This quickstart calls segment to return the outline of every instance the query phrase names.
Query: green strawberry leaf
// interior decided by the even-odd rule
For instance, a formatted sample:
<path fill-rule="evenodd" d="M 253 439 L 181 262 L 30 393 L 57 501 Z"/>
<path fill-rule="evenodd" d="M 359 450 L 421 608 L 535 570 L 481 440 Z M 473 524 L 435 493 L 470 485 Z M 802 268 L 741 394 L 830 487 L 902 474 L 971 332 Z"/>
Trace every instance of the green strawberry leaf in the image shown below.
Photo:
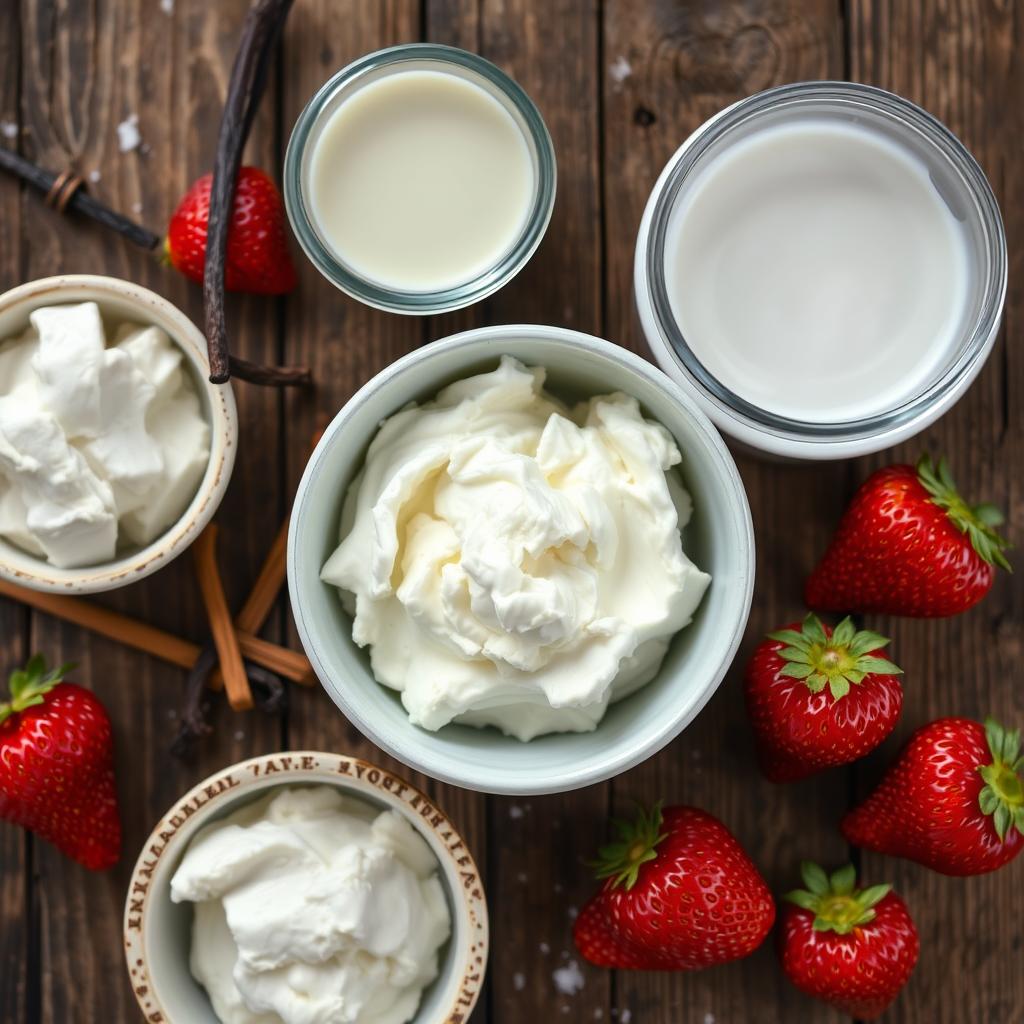
<path fill-rule="evenodd" d="M 821 895 L 829 892 L 829 878 L 823 869 L 814 862 L 803 861 L 800 866 L 801 876 L 805 886 L 812 894 Z"/>
<path fill-rule="evenodd" d="M 768 635 L 770 639 L 787 645 L 775 652 L 784 664 L 777 670 L 780 676 L 804 681 L 809 691 L 816 694 L 828 687 L 833 700 L 840 700 L 849 693 L 851 686 L 860 684 L 869 674 L 898 675 L 903 673 L 892 661 L 871 654 L 889 643 L 888 639 L 875 633 L 857 630 L 849 617 L 843 619 L 830 634 L 819 618 L 812 613 L 804 619 L 799 632 L 787 628 Z"/>
<path fill-rule="evenodd" d="M 854 891 L 856 880 L 856 870 L 852 864 L 848 864 L 832 873 L 829 880 L 832 891 L 839 895 L 848 896 Z"/>
<path fill-rule="evenodd" d="M 995 719 L 987 717 L 984 724 L 986 739 L 992 758 L 991 763 L 979 765 L 977 770 L 985 783 L 978 796 L 979 808 L 984 815 L 991 816 L 993 826 L 1001 843 L 1013 827 L 1024 836 L 1024 777 L 1022 773 L 1024 758 L 1020 757 L 1021 734 L 1019 730 L 1005 730 Z"/>
<path fill-rule="evenodd" d="M 945 457 L 941 458 L 936 469 L 929 455 L 923 454 L 917 465 L 918 479 L 928 493 L 930 501 L 944 511 L 952 525 L 961 533 L 966 535 L 974 551 L 985 563 L 1013 571 L 1003 551 L 1012 547 L 1009 541 L 998 533 L 996 528 L 1003 522 L 1002 513 L 992 505 L 985 503 L 971 507 L 961 496 L 957 490 Z"/>
<path fill-rule="evenodd" d="M 75 667 L 73 663 L 67 663 L 47 671 L 44 657 L 39 652 L 30 658 L 24 668 L 12 671 L 9 677 L 10 701 L 0 704 L 0 723 L 4 722 L 12 715 L 44 703 L 44 697 L 62 681 L 65 675 Z"/>
<path fill-rule="evenodd" d="M 832 931 L 843 936 L 869 923 L 877 917 L 874 908 L 891 890 L 891 885 L 875 885 L 859 891 L 856 887 L 856 873 L 853 865 L 847 865 L 828 875 L 815 863 L 804 861 L 799 868 L 806 889 L 797 889 L 785 894 L 786 900 L 814 914 L 813 929 L 817 931 Z"/>

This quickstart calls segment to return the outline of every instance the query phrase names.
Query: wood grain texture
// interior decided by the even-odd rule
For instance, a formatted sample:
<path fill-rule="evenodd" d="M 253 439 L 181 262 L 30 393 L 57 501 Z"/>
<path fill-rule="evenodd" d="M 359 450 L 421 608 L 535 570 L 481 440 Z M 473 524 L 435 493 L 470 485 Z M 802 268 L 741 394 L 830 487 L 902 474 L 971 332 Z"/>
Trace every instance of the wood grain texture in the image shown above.
<path fill-rule="evenodd" d="M 97 170 L 101 178 L 90 186 L 110 204 L 160 226 L 193 176 L 209 166 L 223 89 L 245 0 L 218 5 L 216 19 L 202 5 L 179 3 L 173 17 L 145 0 L 133 3 L 66 4 L 25 3 L 22 10 L 22 92 L 28 156 L 52 168 L 73 164 L 86 176 Z M 52 657 L 78 661 L 77 679 L 95 690 L 109 709 L 115 729 L 120 797 L 125 828 L 123 858 L 116 872 L 93 877 L 42 843 L 34 843 L 35 898 L 39 908 L 42 973 L 40 984 L 41 1021 L 133 1020 L 137 1012 L 122 963 L 120 918 L 130 865 L 155 819 L 178 795 L 213 770 L 249 754 L 278 746 L 279 724 L 252 716 L 237 719 L 222 710 L 216 717 L 218 736 L 189 764 L 176 763 L 167 753 L 184 685 L 183 673 L 41 616 L 33 616 L 32 644 Z M 60 272 L 101 272 L 130 278 L 158 290 L 196 318 L 199 311 L 198 293 L 190 284 L 123 243 L 69 218 L 62 221 L 43 209 L 36 196 L 23 197 L 23 218 L 33 226 L 24 279 Z M 284 510 L 275 477 L 255 460 L 241 461 L 220 517 L 232 526 L 221 551 L 232 604 L 237 607 Z M 151 579 L 105 599 L 108 604 L 200 641 L 206 633 L 189 559 L 181 559 Z M 277 407 L 272 395 L 237 389 L 243 439 L 273 460 L 276 456 Z M 276 339 L 255 299 L 235 304 L 239 351 L 261 361 L 276 353 Z M 274 160 L 273 111 L 256 126 L 253 149 L 261 161 Z M 135 114 L 143 144 L 131 153 L 119 152 L 116 125 Z"/>
<path fill-rule="evenodd" d="M 1011 243 L 1010 289 L 1002 339 L 977 382 L 955 409 L 914 444 L 866 460 L 827 466 L 780 466 L 738 455 L 757 535 L 757 587 L 749 628 L 736 663 L 701 718 L 662 754 L 612 784 L 554 798 L 492 799 L 417 777 L 383 755 L 342 718 L 321 689 L 294 689 L 286 721 L 217 709 L 214 734 L 185 765 L 165 754 L 184 681 L 181 672 L 0 600 L 0 643 L 5 671 L 34 647 L 79 661 L 78 679 L 98 691 L 114 718 L 125 835 L 124 863 L 112 874 L 93 877 L 11 827 L 0 825 L 0 1021 L 126 1024 L 139 1019 L 120 958 L 120 915 L 128 870 L 154 819 L 182 792 L 217 768 L 256 752 L 303 747 L 350 751 L 391 766 L 426 788 L 464 831 L 486 876 L 493 928 L 490 980 L 473 1024 L 570 1021 L 644 1024 L 834 1022 L 843 1018 L 797 994 L 780 976 L 769 944 L 743 963 L 687 976 L 602 971 L 580 964 L 585 985 L 572 995 L 560 992 L 554 974 L 573 960 L 571 916 L 593 889 L 584 864 L 602 838 L 609 809 L 628 814 L 631 799 L 695 803 L 723 818 L 780 893 L 792 884 L 801 856 L 838 864 L 849 854 L 834 827 L 853 796 L 865 793 L 912 728 L 942 714 L 996 715 L 1023 724 L 1024 581 L 1003 575 L 983 605 L 959 619 L 930 623 L 878 619 L 867 624 L 892 636 L 894 654 L 907 671 L 905 713 L 897 735 L 858 768 L 783 788 L 761 782 L 752 762 L 739 674 L 761 633 L 802 614 L 801 585 L 856 484 L 876 465 L 929 448 L 948 453 L 964 490 L 1010 509 L 1009 534 L 1024 537 L 1024 352 L 1024 196 L 1019 187 L 1024 116 L 1021 11 L 1011 0 L 806 0 L 299 0 L 245 158 L 279 175 L 284 144 L 300 108 L 324 79 L 353 58 L 381 46 L 423 38 L 477 50 L 517 78 L 539 105 L 553 134 L 559 166 L 559 195 L 548 235 L 529 266 L 504 289 L 478 307 L 420 321 L 368 310 L 330 287 L 296 251 L 301 287 L 286 300 L 229 297 L 228 316 L 238 354 L 257 361 L 309 363 L 318 381 L 312 396 L 236 385 L 241 421 L 240 459 L 219 519 L 228 601 L 238 609 L 279 526 L 303 468 L 312 431 L 373 374 L 423 342 L 479 324 L 530 321 L 574 326 L 646 352 L 632 307 L 633 246 L 644 202 L 665 161 L 692 130 L 730 101 L 783 81 L 845 74 L 902 92 L 945 120 L 975 152 L 1000 197 Z M 156 0 L 22 0 L 0 23 L 0 140 L 55 170 L 72 163 L 101 199 L 159 230 L 190 181 L 209 168 L 237 35 L 248 0 L 175 0 L 169 15 Z M 908 901 L 922 933 L 922 960 L 904 996 L 883 1020 L 916 1024 L 1011 1024 L 1024 1019 L 1021 908 L 1023 861 L 989 877 L 955 881 L 882 857 L 864 856 L 863 869 L 874 880 L 891 879 Z M 56 272 L 97 271 L 140 281 L 200 318 L 199 290 L 122 242 L 72 218 L 60 220 L 14 183 L 0 179 L 0 287 Z M 202 642 L 204 617 L 187 558 L 103 602 Z M 144 141 L 138 151 L 119 152 L 116 125 L 134 112 Z M 263 635 L 297 643 L 282 602 Z"/>
<path fill-rule="evenodd" d="M 850 5 L 850 76 L 895 91 L 924 106 L 956 132 L 982 165 L 999 199 L 1010 244 L 1010 285 L 1002 334 L 982 373 L 959 404 L 928 432 L 896 450 L 896 457 L 912 462 L 923 449 L 948 455 L 959 486 L 970 499 L 992 501 L 1009 514 L 1005 532 L 1019 544 L 1024 536 L 1024 515 L 1021 471 L 1024 466 L 1024 358 L 1021 353 L 1024 204 L 1020 186 L 1021 140 L 1024 135 L 1024 70 L 1018 57 L 1024 38 L 1020 7 L 1011 3 L 960 2 L 911 4 L 855 0 Z M 923 1024 L 1024 1020 L 1024 977 L 1020 956 L 1024 943 L 1024 863 L 1018 860 L 1002 871 L 972 879 L 949 879 L 912 864 L 869 854 L 863 857 L 864 871 L 876 880 L 891 880 L 906 899 L 921 933 L 922 957 L 904 995 L 885 1019 Z M 1024 722 L 1021 657 L 1024 652 L 1024 595 L 1018 558 L 1017 576 L 1001 573 L 993 590 L 978 607 L 955 619 L 927 622 L 879 619 L 879 629 L 893 638 L 905 676 L 906 703 L 898 731 L 882 749 L 856 768 L 857 792 L 864 796 L 912 730 L 935 718 L 957 714 L 981 720 L 987 713 L 1018 727 Z M 858 465 L 858 479 L 894 455 L 888 452 Z"/>
<path fill-rule="evenodd" d="M 479 306 L 430 321 L 429 337 L 434 338 L 484 323 L 552 323 L 601 334 L 600 83 L 597 64 L 600 16 L 598 3 L 560 0 L 542 5 L 520 0 L 427 3 L 427 38 L 448 44 L 473 46 L 514 78 L 538 105 L 552 135 L 558 166 L 558 195 L 548 233 L 528 266 L 504 288 Z M 603 785 L 572 793 L 524 800 L 488 798 L 488 894 L 492 912 L 492 965 L 489 979 L 491 1020 L 504 1023 L 525 1020 L 596 1020 L 609 1012 L 610 974 L 586 968 L 575 952 L 571 936 L 573 915 L 593 887 L 584 862 L 596 850 L 607 812 L 609 786 Z M 585 983 L 580 991 L 560 989 L 556 979 L 574 963 L 584 972 Z"/>
<path fill-rule="evenodd" d="M 30 840 L 21 830 L 0 825 L 0 1021 L 25 1021 L 36 990 L 29 973 L 38 973 L 34 923 L 27 874 Z M 13 17 L 0 18 L 0 146 L 17 149 L 20 144 L 19 76 L 20 62 L 20 22 L 15 11 Z M 21 280 L 21 255 L 20 184 L 12 179 L 0 180 L 0 292 L 14 286 Z M 28 614 L 7 602 L 0 602 L 0 681 L 5 686 L 7 673 L 26 659 Z"/>
<path fill-rule="evenodd" d="M 634 311 L 632 281 L 635 234 L 650 190 L 672 152 L 710 115 L 748 94 L 789 81 L 841 75 L 841 24 L 835 3 L 700 2 L 683 5 L 635 0 L 609 0 L 604 7 L 604 206 L 607 224 L 606 296 L 609 337 L 647 355 Z M 847 470 L 842 466 L 783 466 L 737 456 L 752 509 L 757 547 L 756 595 L 745 639 L 731 671 L 698 720 L 661 754 L 613 783 L 615 811 L 626 815 L 633 800 L 696 804 L 720 817 L 736 835 L 778 893 L 793 885 L 800 857 L 836 862 L 845 857 L 845 845 L 833 827 L 845 803 L 848 783 L 842 771 L 790 787 L 774 787 L 761 779 L 754 763 L 742 695 L 742 669 L 754 645 L 766 631 L 802 617 L 802 563 L 822 547 L 841 508 Z M 741 963 L 692 975 L 619 972 L 615 981 L 616 1009 L 645 1024 L 674 1024 L 678 1021 L 835 1021 L 838 1015 L 801 997 L 781 977 L 770 942 Z M 793 529 L 794 496 L 800 495 L 800 528 Z"/>

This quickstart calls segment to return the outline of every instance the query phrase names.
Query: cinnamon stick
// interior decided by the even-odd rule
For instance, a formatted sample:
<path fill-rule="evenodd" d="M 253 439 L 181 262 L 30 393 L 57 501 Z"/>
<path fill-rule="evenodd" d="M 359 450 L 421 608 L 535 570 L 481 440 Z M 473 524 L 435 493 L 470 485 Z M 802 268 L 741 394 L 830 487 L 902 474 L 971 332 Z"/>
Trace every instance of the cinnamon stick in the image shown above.
<path fill-rule="evenodd" d="M 211 632 L 223 675 L 229 703 L 234 710 L 243 710 L 253 707 L 253 699 L 245 669 L 239 644 L 216 562 L 216 542 L 218 527 L 211 522 L 192 545 L 192 553 L 199 585 L 208 614 Z"/>
<path fill-rule="evenodd" d="M 199 645 L 120 613 L 112 611 L 79 598 L 35 591 L 0 579 L 0 595 L 91 631 L 185 669 L 193 668 L 201 652 Z M 300 653 L 243 632 L 238 634 L 239 647 L 244 658 L 297 683 L 312 685 L 313 675 L 309 661 Z"/>
<path fill-rule="evenodd" d="M 286 518 L 276 536 L 244 605 L 236 617 L 235 624 L 237 629 L 254 635 L 259 633 L 277 600 L 278 595 L 286 577 L 286 566 L 287 544 L 290 520 Z"/>

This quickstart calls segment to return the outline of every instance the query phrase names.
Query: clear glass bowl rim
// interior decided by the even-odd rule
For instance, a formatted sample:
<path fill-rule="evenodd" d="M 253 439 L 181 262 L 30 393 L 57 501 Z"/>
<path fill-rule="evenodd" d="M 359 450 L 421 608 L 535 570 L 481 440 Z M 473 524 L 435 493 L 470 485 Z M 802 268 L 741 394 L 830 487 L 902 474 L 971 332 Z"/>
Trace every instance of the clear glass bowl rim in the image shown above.
<path fill-rule="evenodd" d="M 670 162 L 671 170 L 659 189 L 652 214 L 645 257 L 645 269 L 654 321 L 668 352 L 695 388 L 723 413 L 751 429 L 796 442 L 836 443 L 870 438 L 893 431 L 920 418 L 973 375 L 990 348 L 999 327 L 1007 286 L 1007 243 L 999 207 L 986 176 L 972 154 L 942 122 L 911 101 L 878 87 L 842 81 L 811 81 L 775 87 L 742 99 L 707 121 L 690 136 Z M 956 172 L 970 200 L 978 210 L 985 237 L 987 274 L 984 281 L 980 313 L 955 361 L 923 391 L 896 407 L 871 416 L 844 421 L 813 423 L 779 416 L 742 399 L 707 371 L 688 345 L 673 316 L 665 282 L 665 250 L 669 220 L 679 192 L 691 170 L 713 143 L 742 123 L 788 105 L 812 104 L 823 100 L 868 110 L 896 121 L 939 150 Z"/>
<path fill-rule="evenodd" d="M 296 121 L 287 146 L 283 177 L 285 205 L 291 225 L 305 253 L 326 278 L 351 296 L 380 309 L 409 314 L 430 314 L 458 309 L 485 298 L 502 286 L 526 264 L 543 238 L 553 211 L 557 182 L 557 169 L 553 144 L 545 122 L 531 98 L 509 75 L 481 56 L 455 47 L 428 43 L 408 43 L 374 51 L 345 66 L 329 78 L 310 99 Z M 537 155 L 538 180 L 533 202 L 521 235 L 500 260 L 476 277 L 448 288 L 432 291 L 406 291 L 389 288 L 360 276 L 340 262 L 319 238 L 308 212 L 302 182 L 303 160 L 312 131 L 322 110 L 338 92 L 365 75 L 382 68 L 409 61 L 429 61 L 451 64 L 480 76 L 508 99 L 523 119 Z"/>

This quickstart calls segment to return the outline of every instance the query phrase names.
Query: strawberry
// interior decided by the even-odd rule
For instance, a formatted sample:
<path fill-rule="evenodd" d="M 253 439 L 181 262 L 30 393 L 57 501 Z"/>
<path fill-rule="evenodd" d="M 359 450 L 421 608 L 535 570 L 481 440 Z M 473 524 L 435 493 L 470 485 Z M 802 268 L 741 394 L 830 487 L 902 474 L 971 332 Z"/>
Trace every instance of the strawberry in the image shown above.
<path fill-rule="evenodd" d="M 121 831 L 114 780 L 111 725 L 105 709 L 91 692 L 62 679 L 69 665 L 47 672 L 43 657 L 35 655 L 24 669 L 10 674 L 11 701 L 0 706 L 0 817 L 22 826 L 56 845 L 62 852 L 88 868 L 98 870 L 113 867 L 120 854 Z"/>
<path fill-rule="evenodd" d="M 855 888 L 855 870 L 851 864 L 828 876 L 818 865 L 804 861 L 800 868 L 806 889 L 792 891 L 783 898 L 790 904 L 782 909 L 778 949 L 784 972 L 796 987 L 807 994 L 825 1001 L 845 1014 L 862 1020 L 877 1017 L 896 997 L 908 979 L 918 959 L 919 943 L 917 931 L 903 901 L 885 884 L 860 890 Z"/>
<path fill-rule="evenodd" d="M 872 632 L 857 631 L 848 617 L 833 630 L 811 613 L 803 622 L 773 633 L 756 649 L 745 674 L 745 694 L 762 772 L 772 782 L 796 781 L 821 770 L 857 760 L 878 745 L 894 728 L 902 708 L 902 689 L 896 677 L 902 670 L 880 655 L 889 640 Z"/>
<path fill-rule="evenodd" d="M 1024 757 L 1020 757 L 1020 732 L 1005 730 L 991 718 L 983 725 L 968 719 L 950 717 L 931 722 L 915 732 L 872 794 L 843 818 L 841 832 L 850 843 L 890 855 L 908 858 L 947 875 L 965 876 L 993 871 L 1015 858 L 1024 846 Z"/>
<path fill-rule="evenodd" d="M 574 939 L 581 955 L 600 967 L 654 970 L 693 970 L 738 959 L 750 954 L 763 942 L 774 922 L 775 906 L 767 885 L 737 841 L 718 820 L 701 810 L 679 806 L 662 810 L 659 803 L 649 813 L 641 810 L 635 823 L 613 822 L 618 840 L 599 851 L 598 877 L 606 880 L 600 891 L 585 905 L 574 926 Z"/>
<path fill-rule="evenodd" d="M 993 505 L 969 506 L 957 492 L 944 458 L 936 469 L 926 454 L 915 467 L 895 465 L 877 471 L 864 482 L 850 503 L 826 553 L 805 584 L 805 598 L 808 606 L 824 610 L 872 612 L 920 617 L 943 617 L 963 612 L 978 602 L 991 589 L 996 567 L 1011 568 L 1003 552 L 1011 545 L 995 531 L 1004 518 Z"/>
<path fill-rule="evenodd" d="M 297 279 L 288 249 L 286 219 L 280 194 L 273 182 L 262 170 L 244 165 L 239 172 L 227 242 L 225 273 L 226 290 L 271 294 L 284 294 L 296 287 Z M 207 174 L 196 181 L 184 197 L 171 218 L 164 246 L 167 261 L 192 281 L 203 283 L 212 174 Z"/>

